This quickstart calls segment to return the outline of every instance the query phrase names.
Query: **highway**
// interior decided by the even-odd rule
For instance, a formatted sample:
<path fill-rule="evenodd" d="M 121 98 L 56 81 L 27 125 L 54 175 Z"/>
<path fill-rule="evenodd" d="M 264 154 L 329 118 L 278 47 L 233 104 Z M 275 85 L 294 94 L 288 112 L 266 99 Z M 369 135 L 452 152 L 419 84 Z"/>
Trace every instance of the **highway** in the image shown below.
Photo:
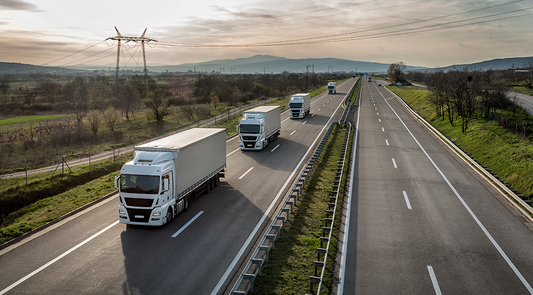
<path fill-rule="evenodd" d="M 533 244 L 533 226 L 486 181 L 442 143 L 408 112 L 406 108 L 383 87 L 363 81 L 363 92 L 361 104 L 356 118 L 358 133 L 352 194 L 345 204 L 349 210 L 343 212 L 344 219 L 341 234 L 345 232 L 342 257 L 338 259 L 341 266 L 340 282 L 336 294 L 533 294 L 533 256 L 530 251 Z"/>
<path fill-rule="evenodd" d="M 356 79 L 350 79 L 338 85 L 338 95 L 321 94 L 312 99 L 311 115 L 303 119 L 289 120 L 287 111 L 282 114 L 282 129 L 280 137 L 261 152 L 238 150 L 238 140 L 234 138 L 226 141 L 227 169 L 226 178 L 211 192 L 193 199 L 189 210 L 178 215 L 169 226 L 153 228 L 149 227 L 128 226 L 118 223 L 118 203 L 116 195 L 56 224 L 0 250 L 0 294 L 217 294 L 222 294 L 231 288 L 230 282 L 263 229 L 281 198 L 289 188 L 289 176 L 295 174 L 298 164 L 328 123 L 339 120 L 343 110 L 341 103 Z"/>

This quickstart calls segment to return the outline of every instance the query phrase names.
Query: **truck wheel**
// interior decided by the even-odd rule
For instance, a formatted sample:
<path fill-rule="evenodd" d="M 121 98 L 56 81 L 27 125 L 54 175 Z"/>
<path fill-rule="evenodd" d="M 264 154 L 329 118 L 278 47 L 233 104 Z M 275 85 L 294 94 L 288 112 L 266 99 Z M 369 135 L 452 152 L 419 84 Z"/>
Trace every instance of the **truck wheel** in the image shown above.
<path fill-rule="evenodd" d="M 172 212 L 170 207 L 167 211 L 166 218 L 165 226 L 166 224 L 167 226 L 170 222 L 172 218 Z"/>
<path fill-rule="evenodd" d="M 184 199 L 184 207 L 183 211 L 187 211 L 189 207 L 189 196 L 186 196 Z"/>
<path fill-rule="evenodd" d="M 208 179 L 206 183 L 206 194 L 210 192 L 212 188 L 211 187 L 211 179 Z"/>
<path fill-rule="evenodd" d="M 217 175 L 219 174 L 215 175 L 214 180 L 214 187 L 217 187 L 219 182 L 219 175 Z"/>

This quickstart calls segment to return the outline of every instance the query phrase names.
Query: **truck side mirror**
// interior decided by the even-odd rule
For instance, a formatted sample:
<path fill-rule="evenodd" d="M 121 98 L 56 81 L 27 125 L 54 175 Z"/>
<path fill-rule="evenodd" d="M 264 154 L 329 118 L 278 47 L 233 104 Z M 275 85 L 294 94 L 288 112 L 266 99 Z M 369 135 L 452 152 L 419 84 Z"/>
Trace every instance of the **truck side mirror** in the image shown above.
<path fill-rule="evenodd" d="M 236 126 L 236 130 L 239 134 L 239 125 Z"/>
<path fill-rule="evenodd" d="M 117 190 L 119 187 L 119 183 L 120 175 L 116 175 L 118 176 L 115 176 L 114 182 L 114 186 Z"/>

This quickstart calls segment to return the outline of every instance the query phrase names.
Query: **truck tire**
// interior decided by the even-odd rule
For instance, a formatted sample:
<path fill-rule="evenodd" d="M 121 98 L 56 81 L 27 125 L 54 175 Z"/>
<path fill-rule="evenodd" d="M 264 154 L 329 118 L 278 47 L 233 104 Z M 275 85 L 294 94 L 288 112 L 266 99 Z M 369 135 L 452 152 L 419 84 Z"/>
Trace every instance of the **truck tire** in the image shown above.
<path fill-rule="evenodd" d="M 172 219 L 172 210 L 170 207 L 167 211 L 165 225 L 168 225 Z"/>
<path fill-rule="evenodd" d="M 189 206 L 189 196 L 186 196 L 184 199 L 184 208 L 183 210 L 184 212 L 188 210 Z"/>
<path fill-rule="evenodd" d="M 211 184 L 211 179 L 208 179 L 205 185 L 206 187 L 206 194 L 208 194 L 211 190 L 212 189 Z"/>

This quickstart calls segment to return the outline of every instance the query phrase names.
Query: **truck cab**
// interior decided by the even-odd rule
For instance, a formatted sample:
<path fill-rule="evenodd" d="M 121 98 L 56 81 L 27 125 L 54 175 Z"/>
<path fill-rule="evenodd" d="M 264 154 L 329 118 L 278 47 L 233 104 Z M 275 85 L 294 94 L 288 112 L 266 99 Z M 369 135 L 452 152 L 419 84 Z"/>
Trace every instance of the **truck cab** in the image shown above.
<path fill-rule="evenodd" d="M 169 222 L 177 212 L 175 207 L 176 203 L 172 193 L 176 186 L 173 181 L 174 165 L 174 155 L 170 152 L 150 152 L 136 151 L 134 160 L 127 163 L 122 167 L 120 175 L 115 178 L 115 185 L 119 191 L 119 220 L 121 223 L 130 224 L 160 226 Z"/>
<path fill-rule="evenodd" d="M 329 82 L 328 85 L 328 94 L 336 94 L 336 82 Z"/>
<path fill-rule="evenodd" d="M 261 150 L 268 145 L 268 139 L 265 134 L 265 122 L 263 114 L 245 114 L 240 123 L 237 127 L 237 132 L 239 132 L 239 148 L 249 150 Z"/>
<path fill-rule="evenodd" d="M 288 106 L 289 108 L 289 117 L 292 119 L 299 118 L 303 118 L 310 113 L 311 105 L 310 101 L 311 97 L 309 93 L 301 93 L 297 94 L 291 95 L 290 101 Z"/>

